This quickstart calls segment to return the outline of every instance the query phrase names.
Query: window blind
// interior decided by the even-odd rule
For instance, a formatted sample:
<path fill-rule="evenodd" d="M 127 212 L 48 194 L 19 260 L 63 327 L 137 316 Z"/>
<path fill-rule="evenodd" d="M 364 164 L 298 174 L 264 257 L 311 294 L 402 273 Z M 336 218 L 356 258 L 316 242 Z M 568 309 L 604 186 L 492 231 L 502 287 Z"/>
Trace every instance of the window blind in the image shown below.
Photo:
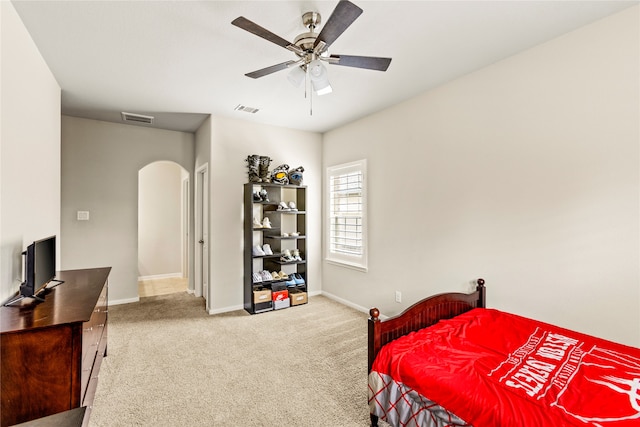
<path fill-rule="evenodd" d="M 340 254 L 361 256 L 363 252 L 363 171 L 355 171 L 330 177 L 330 209 L 329 216 L 330 224 L 329 243 L 331 252 Z"/>

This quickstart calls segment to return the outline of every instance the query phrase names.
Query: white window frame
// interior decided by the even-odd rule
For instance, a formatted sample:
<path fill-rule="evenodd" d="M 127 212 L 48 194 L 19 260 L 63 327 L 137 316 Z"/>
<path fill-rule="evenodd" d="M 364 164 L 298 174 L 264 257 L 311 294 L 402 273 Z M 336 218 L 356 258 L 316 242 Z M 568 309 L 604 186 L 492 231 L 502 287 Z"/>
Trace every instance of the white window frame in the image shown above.
<path fill-rule="evenodd" d="M 326 208 L 325 225 L 325 261 L 334 264 L 355 269 L 366 272 L 368 270 L 367 219 L 367 163 L 365 159 L 348 163 L 327 167 L 326 172 L 326 183 L 325 204 Z M 333 177 L 350 174 L 353 173 L 362 173 L 361 204 L 361 209 L 360 213 L 361 223 L 361 247 L 362 253 L 358 255 L 337 252 L 332 249 L 332 220 L 334 216 L 331 207 L 332 194 L 331 181 Z"/>

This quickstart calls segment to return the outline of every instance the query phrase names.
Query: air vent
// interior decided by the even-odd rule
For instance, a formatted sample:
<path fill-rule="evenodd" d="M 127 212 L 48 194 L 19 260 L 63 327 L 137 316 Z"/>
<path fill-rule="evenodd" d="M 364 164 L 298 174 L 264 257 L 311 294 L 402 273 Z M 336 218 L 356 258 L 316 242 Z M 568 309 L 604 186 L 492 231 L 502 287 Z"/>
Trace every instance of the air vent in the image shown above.
<path fill-rule="evenodd" d="M 255 113 L 259 111 L 259 110 L 260 109 L 251 107 L 240 105 L 242 104 L 238 104 L 234 109 L 234 110 L 239 111 L 241 111 L 249 113 Z"/>
<path fill-rule="evenodd" d="M 138 114 L 123 112 L 121 112 L 122 117 L 123 121 L 144 124 L 152 124 L 154 119 L 154 117 L 153 116 L 149 116 Z"/>

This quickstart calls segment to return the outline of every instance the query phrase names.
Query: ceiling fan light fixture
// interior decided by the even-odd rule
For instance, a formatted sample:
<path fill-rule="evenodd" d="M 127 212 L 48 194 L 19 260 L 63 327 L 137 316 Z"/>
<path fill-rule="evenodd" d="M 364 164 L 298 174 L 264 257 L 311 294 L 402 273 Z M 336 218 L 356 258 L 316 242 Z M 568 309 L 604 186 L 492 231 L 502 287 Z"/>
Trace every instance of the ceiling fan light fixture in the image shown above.
<path fill-rule="evenodd" d="M 332 88 L 328 81 L 327 81 L 325 86 L 321 87 L 318 87 L 314 82 L 314 91 L 315 89 L 317 95 L 321 96 L 322 95 L 328 94 L 332 92 Z"/>
<path fill-rule="evenodd" d="M 299 66 L 297 66 L 292 68 L 287 77 L 291 84 L 296 87 L 300 87 L 300 86 L 302 82 L 305 78 L 305 71 Z"/>
<path fill-rule="evenodd" d="M 328 73 L 325 66 L 320 62 L 322 61 L 316 59 L 310 62 L 308 66 L 308 70 L 313 88 L 318 95 L 324 95 L 332 92 L 332 88 L 329 81 L 328 77 Z"/>

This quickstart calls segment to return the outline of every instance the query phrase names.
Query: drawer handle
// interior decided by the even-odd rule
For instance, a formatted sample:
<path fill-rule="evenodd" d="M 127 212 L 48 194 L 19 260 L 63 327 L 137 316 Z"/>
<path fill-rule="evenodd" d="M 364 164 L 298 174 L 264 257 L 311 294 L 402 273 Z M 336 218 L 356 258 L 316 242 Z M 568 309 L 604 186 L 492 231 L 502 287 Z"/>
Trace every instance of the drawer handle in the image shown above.
<path fill-rule="evenodd" d="M 98 307 L 98 309 L 95 309 L 94 312 L 99 313 L 101 311 Z"/>
<path fill-rule="evenodd" d="M 90 378 L 93 380 L 97 380 L 99 377 L 99 376 L 95 376 Z"/>
<path fill-rule="evenodd" d="M 93 327 L 89 327 L 89 328 L 84 329 L 84 332 L 91 332 L 93 329 Z"/>
<path fill-rule="evenodd" d="M 99 324 L 98 327 L 100 328 L 104 328 L 105 324 Z"/>

